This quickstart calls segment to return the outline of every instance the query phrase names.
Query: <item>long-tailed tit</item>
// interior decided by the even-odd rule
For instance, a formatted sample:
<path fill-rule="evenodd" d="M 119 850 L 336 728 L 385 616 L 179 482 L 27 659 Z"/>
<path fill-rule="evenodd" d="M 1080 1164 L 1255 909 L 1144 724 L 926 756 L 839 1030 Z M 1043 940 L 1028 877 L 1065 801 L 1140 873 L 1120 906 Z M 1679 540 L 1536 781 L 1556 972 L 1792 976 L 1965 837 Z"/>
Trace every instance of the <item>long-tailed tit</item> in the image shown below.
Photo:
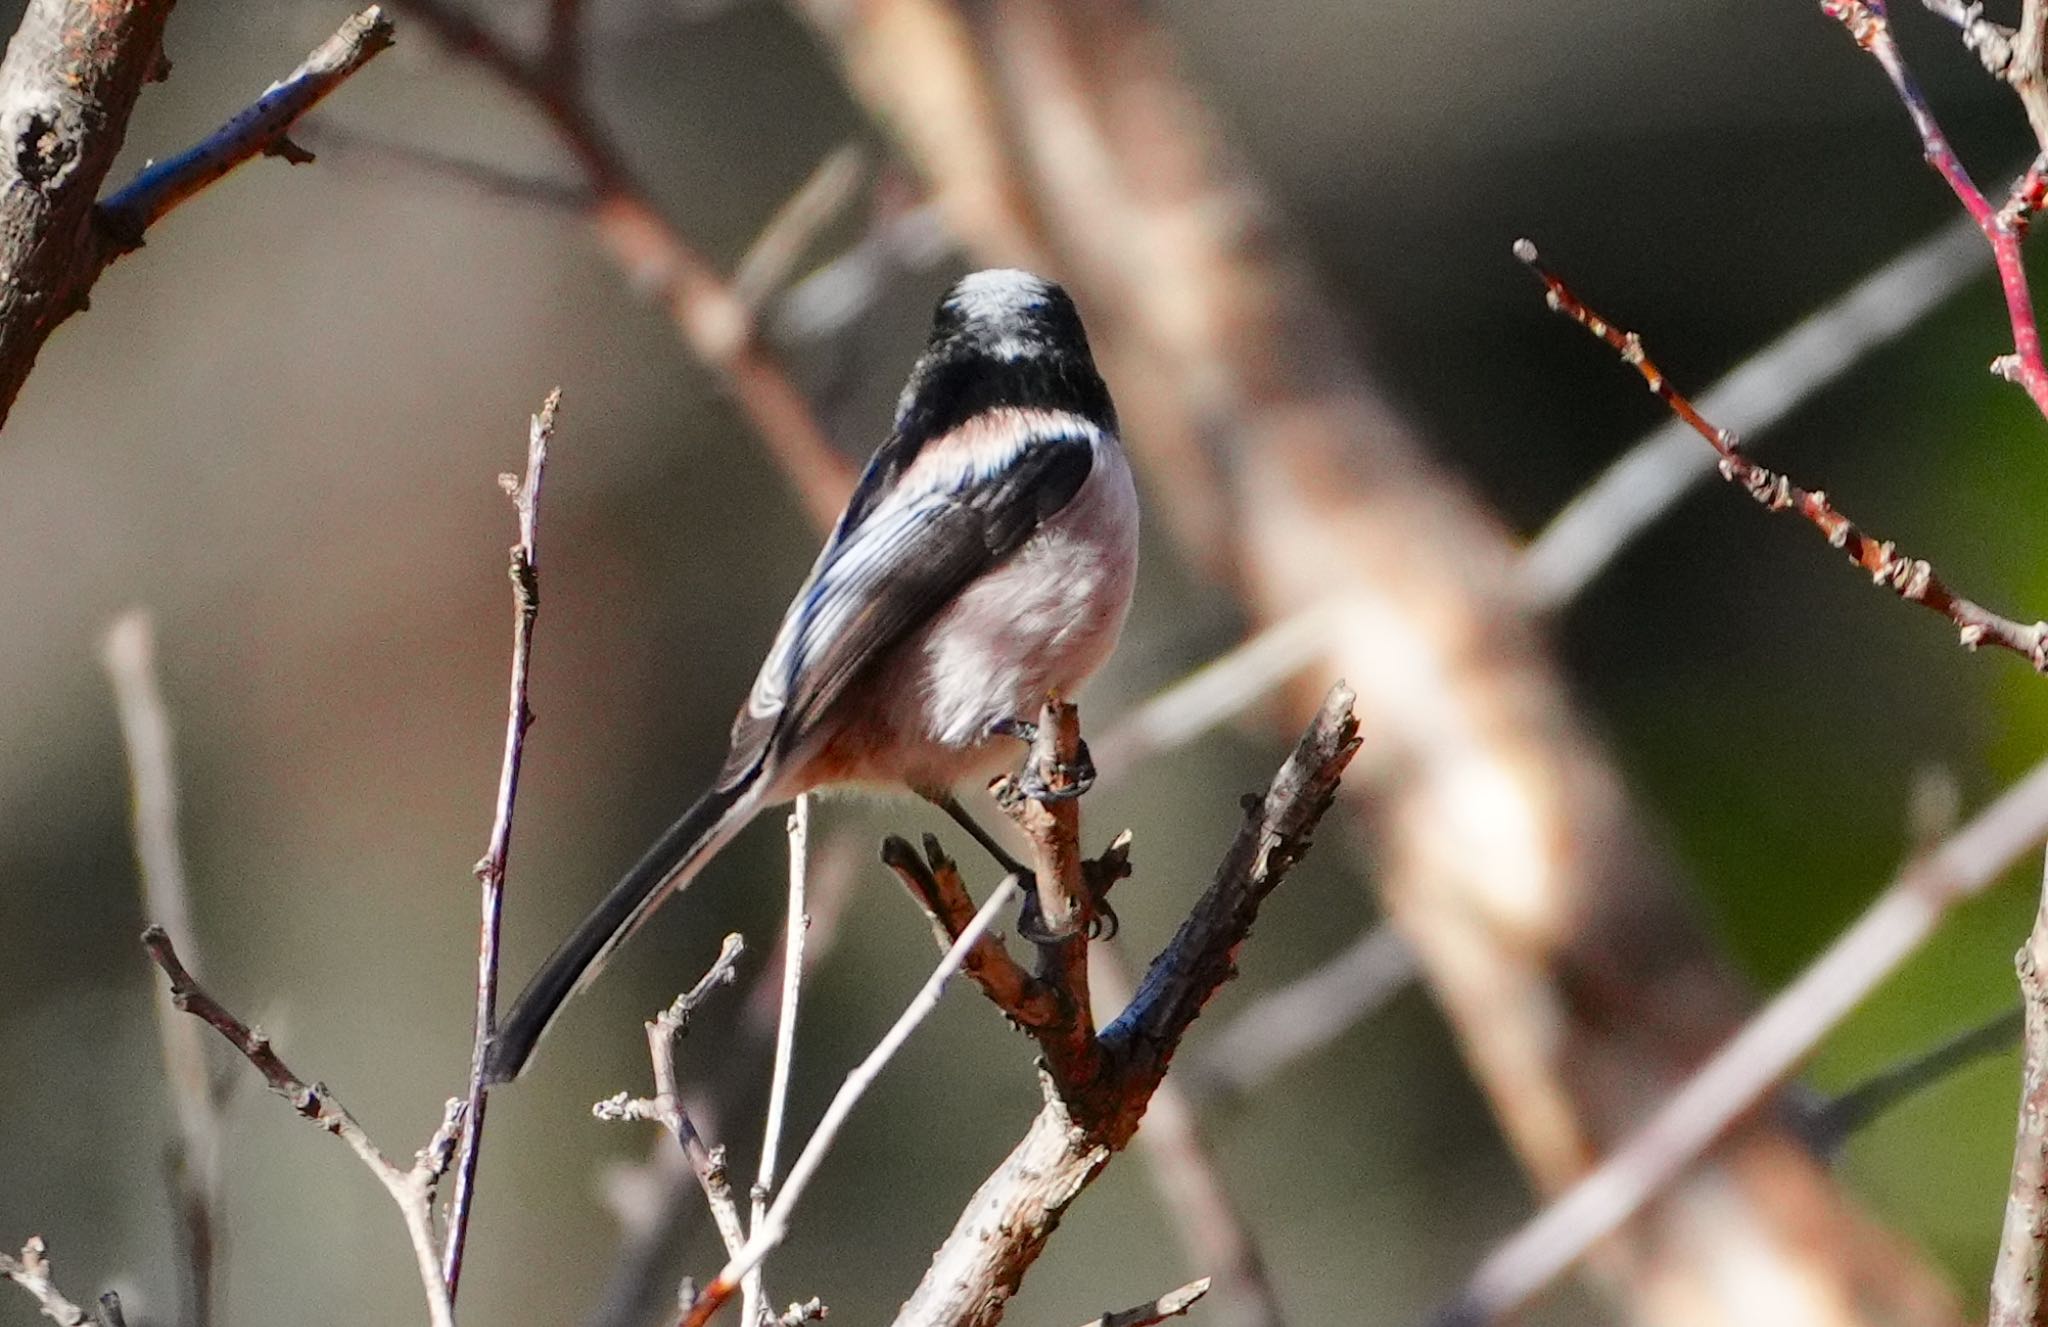
<path fill-rule="evenodd" d="M 732 731 L 729 754 L 715 782 L 648 851 L 541 967 L 501 1023 L 487 1052 L 487 1075 L 495 1083 L 518 1075 L 553 1017 L 637 928 L 763 808 L 827 785 L 905 786 L 968 821 L 949 790 L 1001 766 L 1012 735 L 1051 692 L 1071 693 L 1111 653 L 1127 613 L 1136 569 L 1138 509 L 1108 390 L 1095 368 L 1078 312 L 1060 286 L 1027 273 L 995 269 L 967 275 L 939 302 L 928 343 L 899 399 L 893 430 L 869 462 L 852 497 L 786 614 Z"/>

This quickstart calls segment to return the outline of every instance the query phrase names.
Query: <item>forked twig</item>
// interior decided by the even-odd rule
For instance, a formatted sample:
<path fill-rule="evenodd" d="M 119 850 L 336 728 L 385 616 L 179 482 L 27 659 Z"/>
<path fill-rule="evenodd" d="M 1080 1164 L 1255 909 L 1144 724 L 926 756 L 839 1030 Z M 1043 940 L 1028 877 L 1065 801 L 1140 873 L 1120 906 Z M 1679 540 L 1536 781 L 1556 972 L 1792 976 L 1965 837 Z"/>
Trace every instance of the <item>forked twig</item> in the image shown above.
<path fill-rule="evenodd" d="M 451 1164 L 464 1110 L 461 1098 L 448 1100 L 442 1122 L 410 1166 L 402 1168 L 390 1160 L 324 1084 L 304 1082 L 279 1058 L 268 1039 L 225 1008 L 198 983 L 179 958 L 172 940 L 160 926 L 149 926 L 142 933 L 142 945 L 169 980 L 171 997 L 177 1008 L 209 1024 L 260 1073 L 267 1085 L 303 1118 L 344 1141 L 386 1189 L 399 1208 L 411 1240 L 433 1327 L 454 1327 L 453 1302 L 441 1273 L 434 1227 L 436 1189 Z"/>

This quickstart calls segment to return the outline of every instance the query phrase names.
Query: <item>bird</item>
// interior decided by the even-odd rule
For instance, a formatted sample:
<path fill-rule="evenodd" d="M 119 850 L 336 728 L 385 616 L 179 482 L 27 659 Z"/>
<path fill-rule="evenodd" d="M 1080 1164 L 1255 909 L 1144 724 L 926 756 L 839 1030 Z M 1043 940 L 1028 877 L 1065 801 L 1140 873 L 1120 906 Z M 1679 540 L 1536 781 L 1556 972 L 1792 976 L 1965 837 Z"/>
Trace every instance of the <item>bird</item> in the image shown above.
<path fill-rule="evenodd" d="M 962 276 L 938 301 L 926 343 L 898 399 L 893 421 L 787 610 L 733 726 L 719 774 L 536 971 L 488 1041 L 484 1069 L 489 1084 L 517 1078 L 565 1002 L 591 982 L 621 945 L 762 810 L 815 790 L 848 786 L 908 790 L 943 808 L 1011 869 L 1019 869 L 958 803 L 953 788 L 1001 769 L 1048 695 L 1071 696 L 1113 651 L 1131 605 L 1138 560 L 1139 505 L 1110 393 L 1095 364 L 1077 305 L 1059 284 L 1028 272 L 996 268 Z"/>

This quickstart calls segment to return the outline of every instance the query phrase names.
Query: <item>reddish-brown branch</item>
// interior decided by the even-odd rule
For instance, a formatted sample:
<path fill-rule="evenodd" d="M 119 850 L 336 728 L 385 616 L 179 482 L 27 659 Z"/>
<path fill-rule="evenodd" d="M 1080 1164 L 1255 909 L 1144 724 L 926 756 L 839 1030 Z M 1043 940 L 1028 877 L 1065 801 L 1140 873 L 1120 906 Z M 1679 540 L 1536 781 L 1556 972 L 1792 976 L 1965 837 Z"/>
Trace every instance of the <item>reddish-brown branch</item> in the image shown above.
<path fill-rule="evenodd" d="M 495 1032 L 504 885 L 526 735 L 534 717 L 527 698 L 532 636 L 539 609 L 538 523 L 539 501 L 561 393 L 558 387 L 546 397 L 539 413 L 530 419 L 524 476 L 502 475 L 499 481 L 514 505 L 519 535 L 510 552 L 510 578 L 513 588 L 514 626 L 508 709 L 500 774 L 486 851 L 473 870 L 480 886 L 481 905 L 473 1051 L 442 1265 L 451 1301 L 458 1293 L 472 1205 L 487 1100 L 484 1070 L 485 1053 Z"/>
<path fill-rule="evenodd" d="M 752 308 L 656 205 L 585 101 L 571 60 L 550 57 L 573 46 L 579 6 L 557 5 L 548 48 L 531 57 L 516 50 L 485 25 L 441 0 L 396 0 L 451 53 L 471 61 L 540 113 L 577 166 L 591 199 L 584 213 L 603 247 L 630 282 L 664 308 L 683 341 L 740 406 L 814 520 L 829 527 L 854 485 L 853 466 L 835 449 L 779 356 L 758 337 Z"/>
<path fill-rule="evenodd" d="M 1992 247 L 2016 349 L 2006 376 L 2023 387 L 2043 415 L 2048 418 L 2048 373 L 2021 252 L 2028 210 L 2020 206 L 1994 207 L 1962 164 L 1913 76 L 1891 30 L 1886 0 L 1822 0 L 1822 12 L 1842 23 L 1857 44 L 1879 62 L 1911 118 L 1926 159 L 1948 185 Z M 2029 177 L 2038 191 L 2038 177 L 2031 171 Z"/>
<path fill-rule="evenodd" d="M 1550 307 L 1570 318 L 1614 349 L 1669 409 L 1708 442 L 1720 456 L 1720 474 L 1770 511 L 1794 510 L 1874 580 L 1903 599 L 1942 615 L 1958 628 L 1961 645 L 1972 650 L 1986 644 L 2012 651 L 2027 659 L 2037 671 L 2048 671 L 2048 623 L 2023 624 L 1995 613 L 1949 589 L 1927 561 L 1902 555 L 1892 543 L 1871 538 L 1835 507 L 1824 492 L 1802 488 L 1784 475 L 1744 456 L 1734 434 L 1707 421 L 1646 354 L 1639 335 L 1616 326 L 1586 306 L 1558 277 L 1542 264 L 1533 243 L 1519 239 L 1514 253 L 1544 282 Z"/>

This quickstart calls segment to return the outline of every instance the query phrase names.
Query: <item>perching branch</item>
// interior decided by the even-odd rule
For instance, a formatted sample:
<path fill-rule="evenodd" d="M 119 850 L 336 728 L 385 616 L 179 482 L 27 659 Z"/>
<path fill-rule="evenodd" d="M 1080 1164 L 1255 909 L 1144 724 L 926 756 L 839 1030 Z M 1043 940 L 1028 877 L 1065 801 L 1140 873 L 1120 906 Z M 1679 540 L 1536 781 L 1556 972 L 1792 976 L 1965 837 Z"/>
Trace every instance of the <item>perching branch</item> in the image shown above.
<path fill-rule="evenodd" d="M 183 856 L 177 828 L 177 787 L 172 766 L 172 731 L 156 673 L 153 627 L 146 611 L 132 610 L 117 620 L 104 638 L 102 656 L 114 692 L 131 775 L 134 835 L 145 913 L 184 949 L 188 963 L 197 964 Z M 161 1050 L 179 1135 L 172 1159 L 183 1245 L 185 1318 L 194 1327 L 206 1327 L 212 1318 L 221 1131 L 219 1102 L 198 1023 L 180 1013 L 166 992 L 155 1000 Z"/>
<path fill-rule="evenodd" d="M 149 224 L 241 163 L 266 152 L 303 160 L 286 138 L 292 122 L 390 42 L 391 27 L 374 7 L 352 18 L 296 71 L 198 147 L 147 170 L 101 205 L 98 192 L 122 144 L 139 91 L 159 71 L 171 0 L 33 0 L 0 63 L 0 275 L 0 422 L 4 422 L 44 343 L 59 324 L 86 307 L 90 291 L 107 265 L 139 246 Z"/>
<path fill-rule="evenodd" d="M 52 1282 L 46 1244 L 41 1236 L 34 1236 L 24 1245 L 19 1260 L 0 1253 L 0 1276 L 20 1286 L 36 1299 L 43 1315 L 67 1327 L 98 1327 L 90 1315 L 62 1295 Z"/>
<path fill-rule="evenodd" d="M 1669 1185 L 1813 1051 L 1818 1042 L 1929 938 L 1953 907 L 1980 894 L 2048 836 L 2048 761 L 2044 761 L 1942 844 L 1911 862 L 1865 912 L 1604 1160 L 1492 1252 L 1468 1280 L 1460 1295 L 1430 1320 L 1438 1327 L 1471 1327 L 1515 1312 Z"/>
<path fill-rule="evenodd" d="M 1987 644 L 2012 651 L 2027 659 L 2037 671 L 2048 672 L 2048 622 L 2021 623 L 1995 613 L 1949 589 L 1925 560 L 1903 556 L 1893 544 L 1868 537 L 1833 505 L 1824 492 L 1801 488 L 1784 475 L 1745 457 L 1734 434 L 1707 421 L 1646 355 L 1640 337 L 1614 325 L 1584 305 L 1570 289 L 1542 264 L 1533 243 L 1519 239 L 1514 252 L 1544 283 L 1550 307 L 1575 321 L 1613 348 L 1672 412 L 1708 442 L 1720 457 L 1720 474 L 1770 511 L 1794 510 L 1876 582 L 1904 599 L 1944 616 L 1958 628 L 1961 645 L 1972 650 Z M 2048 408 L 2048 379 L 2044 379 L 2044 408 Z"/>
<path fill-rule="evenodd" d="M 485 1055 L 496 1028 L 504 885 L 526 735 L 534 717 L 527 698 L 533 631 L 539 609 L 538 522 L 540 496 L 561 393 L 558 387 L 547 395 L 538 414 L 530 419 L 524 477 L 505 474 L 498 481 L 514 505 L 519 536 L 510 551 L 510 579 L 513 587 L 514 623 L 508 710 L 500 774 L 486 851 L 473 870 L 480 886 L 481 906 L 473 1048 L 442 1267 L 451 1301 L 458 1293 L 474 1193 L 487 1100 L 484 1072 Z"/>
<path fill-rule="evenodd" d="M 1340 685 L 1332 692 L 1263 797 L 1247 799 L 1246 819 L 1209 886 L 1169 944 L 1153 962 L 1129 1006 L 1100 1036 L 1103 1073 L 1086 1091 L 1061 1091 L 1047 1074 L 1045 1103 L 1020 1142 L 974 1195 L 896 1320 L 897 1327 L 989 1327 L 996 1322 L 1065 1211 L 1131 1137 L 1184 1032 L 1216 989 L 1235 972 L 1233 959 L 1266 897 L 1303 853 L 1359 743 L 1349 690 Z"/>
<path fill-rule="evenodd" d="M 461 1124 L 464 1103 L 458 1097 L 449 1099 L 442 1122 L 409 1167 L 402 1168 L 390 1160 L 324 1084 L 304 1082 L 277 1055 L 268 1039 L 225 1008 L 198 983 L 178 957 L 172 940 L 159 925 L 145 928 L 141 943 L 169 980 L 170 996 L 178 1009 L 193 1015 L 218 1031 L 262 1076 L 268 1087 L 305 1119 L 345 1142 L 384 1187 L 398 1206 L 410 1236 L 433 1327 L 455 1327 L 453 1303 L 441 1274 L 434 1225 L 434 1206 L 439 1183 L 451 1164 Z"/>

